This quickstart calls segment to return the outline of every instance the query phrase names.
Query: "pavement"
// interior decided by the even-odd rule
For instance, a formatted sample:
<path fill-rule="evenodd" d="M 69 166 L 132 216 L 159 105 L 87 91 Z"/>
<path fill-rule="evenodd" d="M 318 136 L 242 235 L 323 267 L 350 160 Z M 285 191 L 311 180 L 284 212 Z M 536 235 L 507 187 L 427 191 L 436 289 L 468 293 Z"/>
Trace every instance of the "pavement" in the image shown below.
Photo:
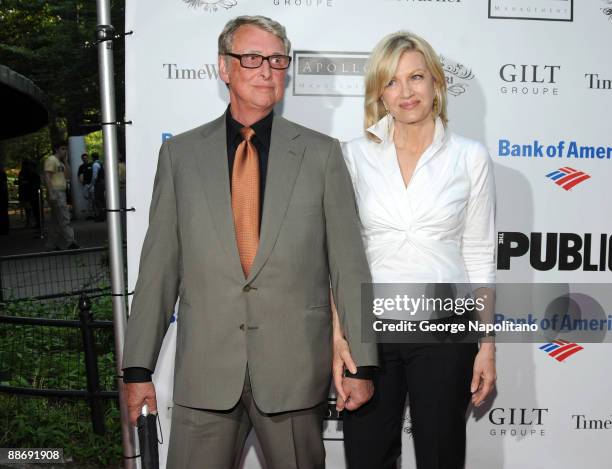
<path fill-rule="evenodd" d="M 0 235 L 0 256 L 45 252 L 49 251 L 45 248 L 45 239 L 41 237 L 40 231 L 32 228 L 27 228 L 19 213 L 10 213 L 10 227 L 8 235 Z M 75 232 L 75 239 L 81 248 L 107 246 L 107 222 L 95 222 L 92 220 L 73 220 L 72 225 Z M 47 212 L 45 216 L 48 226 L 50 214 Z"/>

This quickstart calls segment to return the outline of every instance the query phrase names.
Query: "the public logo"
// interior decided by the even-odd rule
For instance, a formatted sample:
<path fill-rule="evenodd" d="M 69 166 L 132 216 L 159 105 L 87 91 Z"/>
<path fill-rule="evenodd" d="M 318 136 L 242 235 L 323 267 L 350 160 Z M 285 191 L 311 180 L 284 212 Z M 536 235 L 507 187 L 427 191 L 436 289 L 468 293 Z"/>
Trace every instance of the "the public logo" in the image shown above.
<path fill-rule="evenodd" d="M 458 96 L 466 92 L 469 87 L 469 82 L 474 79 L 474 75 L 471 69 L 458 62 L 454 62 L 442 55 L 439 56 L 443 67 L 447 84 L 447 91 L 449 95 Z"/>
<path fill-rule="evenodd" d="M 567 166 L 558 169 L 558 170 L 549 173 L 545 176 L 553 181 L 562 188 L 567 191 L 571 190 L 574 187 L 590 178 L 591 176 L 582 171 L 577 170 Z"/>
<path fill-rule="evenodd" d="M 215 12 L 220 9 L 229 9 L 237 5 L 237 0 L 183 0 L 189 7 L 194 8 L 198 8 L 203 7 L 205 11 L 211 11 Z"/>
<path fill-rule="evenodd" d="M 588 233 L 581 234 L 575 233 L 550 233 L 537 232 L 527 233 L 505 231 L 507 232 L 498 232 L 497 270 L 511 270 L 511 260 L 527 256 L 530 266 L 537 271 L 580 271 L 603 272 L 612 271 L 612 236 L 605 233 L 600 234 Z"/>
<path fill-rule="evenodd" d="M 573 342 L 569 342 L 561 339 L 556 339 L 551 342 L 543 345 L 538 348 L 547 353 L 548 356 L 555 359 L 560 362 L 562 362 L 571 356 L 580 351 L 584 349 L 583 347 L 578 344 Z"/>
<path fill-rule="evenodd" d="M 489 0 L 488 11 L 489 18 L 494 19 L 531 20 L 566 21 L 570 22 L 573 21 L 573 0 Z"/>

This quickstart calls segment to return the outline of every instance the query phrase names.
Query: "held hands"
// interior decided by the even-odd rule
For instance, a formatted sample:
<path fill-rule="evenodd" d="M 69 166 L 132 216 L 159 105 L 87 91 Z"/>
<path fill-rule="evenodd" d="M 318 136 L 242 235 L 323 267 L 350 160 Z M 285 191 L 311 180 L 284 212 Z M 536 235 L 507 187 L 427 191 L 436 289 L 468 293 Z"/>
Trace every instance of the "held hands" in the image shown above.
<path fill-rule="evenodd" d="M 143 382 L 141 383 L 126 383 L 125 386 L 127 401 L 129 421 L 131 425 L 136 426 L 136 422 L 139 415 L 144 404 L 147 404 L 150 413 L 157 413 L 156 395 L 154 386 L 152 382 Z"/>
<path fill-rule="evenodd" d="M 336 409 L 339 411 L 346 409 L 352 411 L 357 409 L 370 400 L 374 392 L 374 386 L 371 380 L 344 377 L 344 370 L 347 369 L 352 373 L 357 373 L 357 368 L 351 355 L 348 343 L 343 337 L 338 336 L 334 338 L 333 353 L 333 361 L 332 366 L 333 378 L 337 393 Z"/>
<path fill-rule="evenodd" d="M 472 399 L 471 400 L 472 404 L 478 408 L 490 394 L 494 388 L 496 380 L 495 351 L 495 344 L 490 342 L 488 343 L 481 343 L 480 349 L 475 358 L 471 386 Z"/>

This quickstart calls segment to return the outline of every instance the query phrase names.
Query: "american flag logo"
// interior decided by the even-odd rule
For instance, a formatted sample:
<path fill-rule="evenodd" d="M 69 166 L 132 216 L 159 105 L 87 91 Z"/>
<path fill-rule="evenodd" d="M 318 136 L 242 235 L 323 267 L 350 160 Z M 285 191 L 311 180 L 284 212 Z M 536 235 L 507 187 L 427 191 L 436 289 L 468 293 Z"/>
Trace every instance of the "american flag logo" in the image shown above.
<path fill-rule="evenodd" d="M 569 357 L 573 355 L 584 348 L 578 344 L 559 339 L 556 339 L 551 342 L 541 346 L 539 349 L 544 351 L 551 357 L 556 359 L 557 361 L 562 362 Z"/>
<path fill-rule="evenodd" d="M 567 191 L 573 188 L 573 187 L 590 178 L 588 174 L 569 167 L 563 167 L 546 175 L 546 177 L 550 179 Z"/>

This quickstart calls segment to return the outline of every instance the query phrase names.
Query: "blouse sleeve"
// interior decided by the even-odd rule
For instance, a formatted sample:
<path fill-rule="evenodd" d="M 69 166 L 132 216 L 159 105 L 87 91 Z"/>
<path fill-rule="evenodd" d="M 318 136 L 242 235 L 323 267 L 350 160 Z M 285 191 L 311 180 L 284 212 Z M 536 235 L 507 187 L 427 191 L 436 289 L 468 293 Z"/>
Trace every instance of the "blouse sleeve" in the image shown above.
<path fill-rule="evenodd" d="M 470 284 L 493 283 L 495 280 L 495 186 L 492 161 L 486 148 L 481 143 L 476 143 L 473 149 L 468 156 L 468 168 L 470 180 L 470 193 L 467 206 L 467 210 L 462 238 L 462 253 Z"/>

